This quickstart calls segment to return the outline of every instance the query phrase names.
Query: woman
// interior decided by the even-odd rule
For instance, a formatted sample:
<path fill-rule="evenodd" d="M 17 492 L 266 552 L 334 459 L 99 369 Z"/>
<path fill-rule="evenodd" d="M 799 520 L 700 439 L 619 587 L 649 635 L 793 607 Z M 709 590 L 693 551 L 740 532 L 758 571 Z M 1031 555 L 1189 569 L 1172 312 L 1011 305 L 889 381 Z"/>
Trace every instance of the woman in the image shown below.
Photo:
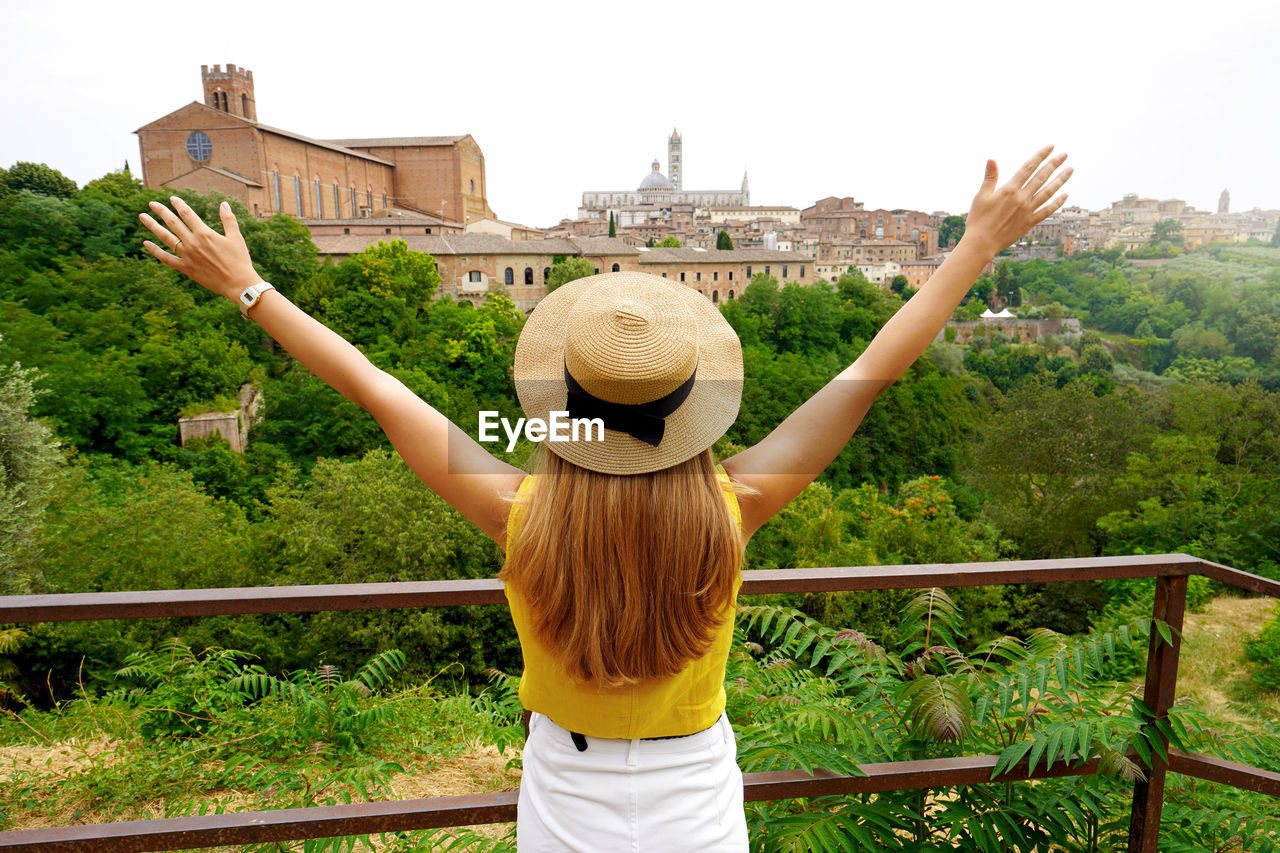
<path fill-rule="evenodd" d="M 521 850 L 746 850 L 741 781 L 722 686 L 745 542 L 833 461 L 878 395 L 919 358 L 988 262 L 1063 204 L 1067 196 L 1054 196 L 1072 173 L 1048 146 L 1035 154 L 1001 187 L 992 160 L 967 218 L 963 239 L 930 280 L 891 318 L 859 358 L 755 446 L 715 466 L 709 449 L 737 417 L 743 369 L 737 338 L 716 309 L 697 292 L 653 275 L 616 273 L 573 281 L 545 297 L 527 321 L 516 350 L 515 380 L 522 407 L 531 420 L 558 410 L 604 429 L 585 428 L 576 440 L 544 443 L 535 476 L 505 463 L 339 337 L 259 280 L 229 205 L 220 208 L 225 237 L 207 227 L 180 198 L 139 217 L 164 245 L 144 244 L 156 258 L 232 301 L 313 373 L 374 416 L 404 460 L 421 479 L 508 552 L 502 576 L 525 658 L 520 696 L 531 716 L 519 803 L 518 843 Z"/>

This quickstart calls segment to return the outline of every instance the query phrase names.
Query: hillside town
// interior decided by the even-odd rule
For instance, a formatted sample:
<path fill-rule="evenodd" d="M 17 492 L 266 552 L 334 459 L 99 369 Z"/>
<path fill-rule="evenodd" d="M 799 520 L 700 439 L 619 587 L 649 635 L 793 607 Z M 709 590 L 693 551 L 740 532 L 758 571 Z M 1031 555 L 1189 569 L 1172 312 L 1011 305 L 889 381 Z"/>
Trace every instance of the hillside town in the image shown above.
<path fill-rule="evenodd" d="M 470 302 L 493 290 L 503 290 L 526 312 L 546 293 L 546 281 L 557 258 L 580 257 L 598 271 L 642 270 L 684 282 L 717 303 L 734 298 L 757 272 L 789 284 L 833 281 L 852 268 L 877 285 L 922 287 L 963 233 L 963 217 L 953 212 L 874 207 L 852 197 L 828 196 L 802 208 L 786 204 L 753 204 L 747 173 L 737 189 L 684 189 L 683 138 L 677 129 L 668 136 L 666 172 L 655 158 L 634 189 L 583 190 L 576 218 L 541 227 L 502 220 L 490 205 L 483 150 L 470 134 L 417 137 L 315 139 L 258 122 L 252 71 L 231 64 L 201 67 L 203 97 L 138 129 L 144 184 L 222 193 L 237 199 L 257 217 L 288 214 L 304 222 L 321 253 L 338 261 L 390 237 L 435 257 L 442 280 L 439 294 Z M 1101 211 L 1067 206 L 1035 227 L 1010 257 L 1021 260 L 1114 248 L 1130 251 L 1150 245 L 1173 227 L 1187 250 L 1211 243 L 1271 239 L 1280 210 L 1231 211 L 1229 191 L 1223 190 L 1215 212 L 1200 210 L 1183 200 L 1145 198 L 1131 192 Z"/>

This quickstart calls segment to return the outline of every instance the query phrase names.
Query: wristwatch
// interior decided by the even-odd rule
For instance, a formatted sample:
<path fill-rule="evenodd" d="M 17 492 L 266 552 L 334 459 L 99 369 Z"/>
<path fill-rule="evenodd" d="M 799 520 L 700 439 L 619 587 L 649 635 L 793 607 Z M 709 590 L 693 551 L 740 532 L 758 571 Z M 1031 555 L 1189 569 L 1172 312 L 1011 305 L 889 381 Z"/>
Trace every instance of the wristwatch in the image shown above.
<path fill-rule="evenodd" d="M 246 288 L 240 295 L 238 300 L 241 304 L 240 310 L 241 314 L 244 319 L 250 319 L 248 312 L 259 300 L 262 294 L 269 290 L 275 289 L 273 285 L 269 283 L 263 282 Z"/>

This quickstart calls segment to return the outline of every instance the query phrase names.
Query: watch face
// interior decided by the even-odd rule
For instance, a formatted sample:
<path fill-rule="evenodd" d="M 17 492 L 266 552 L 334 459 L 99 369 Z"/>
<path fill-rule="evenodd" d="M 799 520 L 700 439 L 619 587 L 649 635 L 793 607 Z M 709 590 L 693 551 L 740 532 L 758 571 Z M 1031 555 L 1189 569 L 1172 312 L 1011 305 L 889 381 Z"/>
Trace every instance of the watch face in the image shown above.
<path fill-rule="evenodd" d="M 240 294 L 240 299 L 245 306 L 252 306 L 255 302 L 258 296 L 258 292 L 252 289 L 248 289 Z"/>

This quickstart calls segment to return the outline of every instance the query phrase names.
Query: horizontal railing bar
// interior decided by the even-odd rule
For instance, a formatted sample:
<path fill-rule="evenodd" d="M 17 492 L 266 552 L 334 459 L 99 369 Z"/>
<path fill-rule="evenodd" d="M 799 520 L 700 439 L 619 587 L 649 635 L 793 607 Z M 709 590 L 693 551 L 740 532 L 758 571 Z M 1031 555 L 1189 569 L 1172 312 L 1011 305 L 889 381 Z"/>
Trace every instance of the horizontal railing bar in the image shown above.
<path fill-rule="evenodd" d="M 865 776 L 842 776 L 820 768 L 812 774 L 797 770 L 761 772 L 744 774 L 744 798 L 747 802 L 796 798 L 808 798 L 840 794 L 878 793 L 892 791 L 1018 781 L 1068 776 L 1091 775 L 1096 772 L 1099 759 L 1095 757 L 1080 764 L 1080 757 L 1072 757 L 1072 763 L 1061 761 L 1048 770 L 1041 766 L 1029 774 L 1025 760 L 997 778 L 991 778 L 999 756 L 980 755 L 866 764 L 858 765 Z"/>
<path fill-rule="evenodd" d="M 744 572 L 743 594 L 833 591 L 903 589 L 1098 580 L 1193 574 L 1202 560 L 1184 554 L 1164 554 L 1079 558 L 960 563 L 763 570 Z"/>
<path fill-rule="evenodd" d="M 0 834 L 0 852 L 9 853 L 63 853 L 67 851 L 131 853 L 303 839 L 515 821 L 518 791 L 488 794 L 146 820 L 4 832 Z M 865 776 L 842 776 L 820 769 L 813 773 L 795 770 L 744 774 L 744 800 L 757 801 L 1015 781 L 1095 773 L 1098 758 L 1073 766 L 1061 761 L 1048 771 L 1041 767 L 1029 774 L 1025 761 L 994 780 L 990 777 L 998 759 L 995 754 L 859 765 Z"/>
<path fill-rule="evenodd" d="M 1280 582 L 1231 567 L 1205 560 L 1200 560 L 1195 572 L 1209 578 L 1234 586 L 1273 597 L 1280 598 Z"/>
<path fill-rule="evenodd" d="M 1188 753 L 1169 747 L 1169 767 L 1170 771 L 1232 786 L 1280 798 L 1280 774 L 1255 767 L 1201 754 Z"/>
<path fill-rule="evenodd" d="M 0 597 L 0 624 L 67 621 L 333 611 L 505 604 L 502 583 L 495 579 L 456 579 L 389 583 L 316 585 L 81 593 Z M 743 572 L 742 594 L 917 588 L 1135 578 L 1196 573 L 1207 564 L 1222 581 L 1280 597 L 1280 583 L 1182 554 L 943 564 L 757 570 Z"/>

